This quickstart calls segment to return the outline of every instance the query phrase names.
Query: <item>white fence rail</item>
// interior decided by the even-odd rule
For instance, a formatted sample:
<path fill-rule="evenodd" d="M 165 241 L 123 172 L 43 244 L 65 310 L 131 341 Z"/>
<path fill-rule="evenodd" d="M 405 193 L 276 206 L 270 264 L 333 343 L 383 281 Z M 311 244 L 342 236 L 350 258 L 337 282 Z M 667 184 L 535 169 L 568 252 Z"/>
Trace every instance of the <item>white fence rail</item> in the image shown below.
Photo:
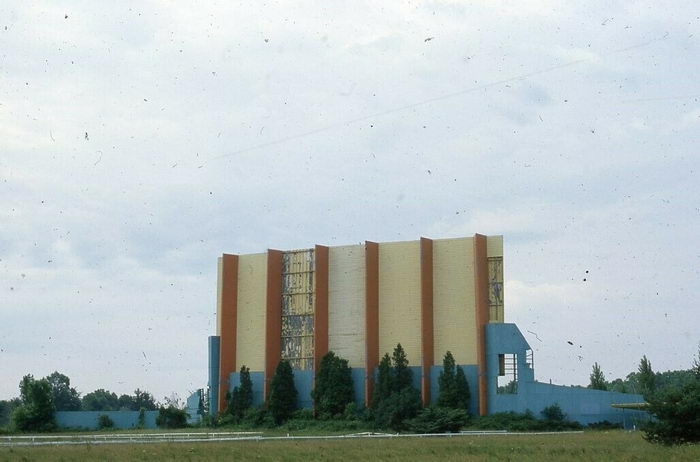
<path fill-rule="evenodd" d="M 265 441 L 286 440 L 325 440 L 348 439 L 377 438 L 406 438 L 488 436 L 541 435 L 580 434 L 583 431 L 551 432 L 518 432 L 496 431 L 463 431 L 458 433 L 397 434 L 368 432 L 342 435 L 321 435 L 299 436 L 288 435 L 284 436 L 265 436 L 260 432 L 225 432 L 159 433 L 130 433 L 70 435 L 17 435 L 0 437 L 0 446 L 34 446 L 57 445 L 124 444 L 168 443 L 189 442 Z"/>

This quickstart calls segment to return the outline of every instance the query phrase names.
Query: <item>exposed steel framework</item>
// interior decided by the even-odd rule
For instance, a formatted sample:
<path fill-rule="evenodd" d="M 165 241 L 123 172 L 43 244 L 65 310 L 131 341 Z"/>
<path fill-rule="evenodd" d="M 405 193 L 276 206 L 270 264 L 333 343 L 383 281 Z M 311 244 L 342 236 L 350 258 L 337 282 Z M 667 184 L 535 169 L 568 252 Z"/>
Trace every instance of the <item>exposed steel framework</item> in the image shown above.
<path fill-rule="evenodd" d="M 267 400 L 270 382 L 281 357 L 281 320 L 282 274 L 282 251 L 269 249 L 267 256 L 267 277 L 265 331 L 265 368 L 264 375 L 265 379 L 264 388 L 264 399 Z"/>
<path fill-rule="evenodd" d="M 314 359 L 314 322 L 315 292 L 314 288 L 315 258 L 315 253 L 313 249 L 286 251 L 282 255 L 281 332 L 281 347 L 280 358 L 288 361 L 293 368 L 301 370 L 313 369 Z"/>

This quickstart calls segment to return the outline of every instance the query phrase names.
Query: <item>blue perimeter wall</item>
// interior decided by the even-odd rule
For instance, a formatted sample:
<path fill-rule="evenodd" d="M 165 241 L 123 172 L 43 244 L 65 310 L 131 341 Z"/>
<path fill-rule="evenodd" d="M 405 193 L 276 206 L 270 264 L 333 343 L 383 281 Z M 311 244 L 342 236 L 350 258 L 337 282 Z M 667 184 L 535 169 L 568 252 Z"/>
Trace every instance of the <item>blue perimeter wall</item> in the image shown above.
<path fill-rule="evenodd" d="M 197 424 L 202 421 L 202 416 L 200 413 L 200 404 L 204 397 L 202 395 L 202 389 L 196 391 L 189 396 L 186 401 L 186 406 L 185 410 L 188 414 L 187 421 L 188 424 Z"/>
<path fill-rule="evenodd" d="M 58 426 L 62 428 L 71 428 L 94 429 L 98 429 L 98 419 L 100 415 L 107 415 L 115 423 L 113 428 L 122 429 L 136 428 L 138 424 L 139 411 L 58 411 L 54 414 Z M 152 429 L 156 428 L 156 417 L 160 411 L 145 411 L 145 421 L 144 428 Z"/>
<path fill-rule="evenodd" d="M 532 411 L 538 418 L 542 409 L 557 403 L 571 420 L 576 420 L 584 425 L 605 420 L 630 428 L 650 418 L 646 411 L 613 408 L 610 404 L 644 402 L 643 396 L 636 394 L 628 394 L 540 383 L 534 379 L 534 369 L 527 364 L 527 352 L 531 348 L 515 324 L 505 323 L 492 323 L 485 326 L 487 364 L 486 370 L 487 380 L 488 413 L 513 411 L 518 412 Z M 517 354 L 518 383 L 517 394 L 501 394 L 497 393 L 498 381 L 498 354 Z M 294 370 L 294 377 L 298 395 L 298 407 L 303 408 L 312 408 L 311 392 L 313 388 L 313 370 Z M 478 367 L 474 365 L 457 365 L 463 369 L 470 386 L 470 413 L 478 416 Z M 217 397 L 213 390 L 218 388 L 218 337 L 210 337 L 209 347 L 210 371 L 210 397 Z M 364 391 L 365 373 L 364 368 L 352 368 L 352 375 L 357 407 L 364 408 Z M 250 371 L 254 394 L 253 403 L 256 407 L 263 405 L 264 374 L 260 371 Z M 436 403 L 439 392 L 439 376 L 443 366 L 436 365 L 431 367 L 431 402 Z M 420 366 L 411 366 L 414 387 L 420 391 L 422 370 Z M 231 388 L 240 385 L 240 374 L 235 372 L 230 375 Z M 373 373 L 376 380 L 377 369 Z"/>
<path fill-rule="evenodd" d="M 526 353 L 531 348 L 515 324 L 505 323 L 493 323 L 485 325 L 487 361 L 488 413 L 512 411 L 519 412 L 532 411 L 538 418 L 542 409 L 557 403 L 569 419 L 577 421 L 584 425 L 605 420 L 610 422 L 623 424 L 627 429 L 649 420 L 649 414 L 644 411 L 612 408 L 610 404 L 645 402 L 640 394 L 629 394 L 541 383 L 534 380 L 534 369 L 527 364 Z M 501 394 L 497 393 L 499 365 L 498 354 L 517 354 L 517 365 L 518 376 L 517 394 Z"/>
<path fill-rule="evenodd" d="M 297 405 L 301 408 L 310 408 L 314 406 L 311 397 L 311 393 L 313 389 L 314 371 L 310 370 L 294 370 L 294 381 L 298 394 Z M 351 372 L 355 397 L 356 408 L 364 408 L 365 390 L 364 386 L 365 368 L 351 368 Z M 472 391 L 471 413 L 478 412 L 477 366 L 472 365 L 459 366 L 464 369 Z M 253 406 L 260 406 L 264 404 L 263 398 L 264 376 L 263 372 L 251 370 L 250 374 L 253 387 Z M 432 402 L 436 401 L 439 390 L 438 379 L 439 374 L 442 370 L 442 366 L 432 366 L 431 371 Z M 419 390 L 421 389 L 421 378 L 422 370 L 420 366 L 410 366 L 413 387 Z M 240 385 L 240 372 L 235 372 L 230 374 L 231 389 Z M 379 371 L 375 368 L 374 375 L 376 380 Z"/>
<path fill-rule="evenodd" d="M 311 397 L 311 393 L 313 389 L 314 375 L 314 371 L 310 370 L 294 370 L 294 381 L 298 394 L 297 405 L 301 408 L 310 408 L 314 406 Z M 257 371 L 251 371 L 250 374 L 253 387 L 253 406 L 262 406 L 264 403 L 263 399 L 264 377 L 263 372 Z M 364 368 L 351 369 L 355 394 L 355 400 L 358 407 L 364 407 Z M 240 372 L 235 372 L 230 374 L 230 379 L 231 389 L 240 385 Z M 420 376 L 417 380 L 420 381 Z"/>

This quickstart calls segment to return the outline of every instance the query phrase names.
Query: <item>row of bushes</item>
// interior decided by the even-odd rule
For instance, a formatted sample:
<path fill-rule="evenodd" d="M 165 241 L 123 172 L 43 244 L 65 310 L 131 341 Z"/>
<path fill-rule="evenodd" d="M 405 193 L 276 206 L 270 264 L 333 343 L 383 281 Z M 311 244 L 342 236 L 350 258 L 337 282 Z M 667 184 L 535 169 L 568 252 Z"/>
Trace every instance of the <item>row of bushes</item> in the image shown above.
<path fill-rule="evenodd" d="M 268 401 L 260 408 L 252 407 L 253 395 L 250 371 L 243 365 L 240 370 L 240 384 L 227 395 L 227 408 L 218 421 L 222 425 L 233 425 L 245 428 L 282 428 L 287 430 L 320 429 L 331 431 L 343 431 L 365 429 L 425 433 L 455 432 L 466 427 L 478 429 L 502 429 L 514 431 L 555 431 L 581 429 L 581 424 L 568 420 L 557 404 L 542 410 L 542 418 L 538 418 L 530 411 L 521 414 L 513 412 L 495 414 L 472 420 L 469 413 L 470 395 L 469 385 L 462 368 L 456 366 L 453 355 L 448 351 L 443 358 L 443 368 L 439 377 L 440 390 L 435 406 L 423 408 L 419 391 L 412 386 L 412 374 L 403 348 L 398 343 L 391 357 L 386 353 L 380 362 L 371 404 L 368 409 L 356 409 L 351 374 L 347 361 L 330 352 L 323 357 L 315 377 L 315 387 L 311 395 L 315 405 L 315 410 L 297 410 L 297 391 L 294 384 L 293 371 L 287 360 L 280 362 L 271 381 Z"/>
<path fill-rule="evenodd" d="M 556 431 L 579 430 L 583 428 L 581 424 L 575 421 L 568 420 L 557 403 L 542 410 L 541 414 L 543 418 L 537 418 L 533 412 L 529 410 L 523 413 L 511 412 L 502 412 L 479 417 L 471 427 L 475 429 L 488 430 L 505 430 L 518 432 L 523 431 Z"/>
<path fill-rule="evenodd" d="M 420 410 L 414 418 L 404 420 L 401 431 L 412 433 L 434 433 L 457 432 L 461 430 L 504 430 L 517 432 L 558 431 L 580 430 L 584 428 L 580 423 L 567 419 L 557 403 L 544 409 L 539 418 L 530 410 L 524 413 L 506 412 L 477 417 L 469 416 L 465 411 L 440 407 L 430 407 Z M 332 419 L 321 419 L 315 416 L 311 409 L 296 410 L 287 421 L 280 425 L 276 424 L 271 412 L 263 408 L 252 408 L 246 411 L 242 419 L 236 424 L 229 424 L 241 429 L 279 429 L 287 431 L 305 431 L 316 430 L 336 432 L 355 431 L 386 430 L 391 428 L 377 426 L 371 409 L 357 409 L 354 404 L 349 404 L 344 413 Z M 620 424 L 603 421 L 590 424 L 586 428 L 596 430 L 608 430 L 622 428 Z"/>
<path fill-rule="evenodd" d="M 295 387 L 293 371 L 288 361 L 281 360 L 270 383 L 269 396 L 263 408 L 257 409 L 252 407 L 253 393 L 249 369 L 245 365 L 240 368 L 240 384 L 226 395 L 227 407 L 217 422 L 224 425 L 263 426 L 279 426 L 293 420 L 295 426 L 309 427 L 311 421 L 314 426 L 339 426 L 343 429 L 365 427 L 403 431 L 451 431 L 465 425 L 470 419 L 468 411 L 470 398 L 469 386 L 462 369 L 456 366 L 452 355 L 448 350 L 443 361 L 443 369 L 439 377 L 440 391 L 437 408 L 423 409 L 419 391 L 412 386 L 412 374 L 403 347 L 398 343 L 391 357 L 386 353 L 380 362 L 371 405 L 369 409 L 361 411 L 356 410 L 351 370 L 347 360 L 339 357 L 332 351 L 323 356 L 315 376 L 315 387 L 311 394 L 314 404 L 314 412 L 297 410 L 298 393 Z M 343 422 L 342 424 L 317 423 L 330 421 Z"/>
<path fill-rule="evenodd" d="M 184 409 L 180 409 L 173 405 L 167 406 L 160 406 L 158 416 L 156 416 L 156 425 L 161 428 L 183 428 L 188 426 L 187 421 L 188 415 Z M 106 429 L 110 429 L 114 427 L 114 421 L 106 414 L 102 414 L 98 416 L 98 429 L 102 430 Z M 145 424 L 145 410 L 143 407 L 139 412 L 137 428 L 144 428 Z"/>

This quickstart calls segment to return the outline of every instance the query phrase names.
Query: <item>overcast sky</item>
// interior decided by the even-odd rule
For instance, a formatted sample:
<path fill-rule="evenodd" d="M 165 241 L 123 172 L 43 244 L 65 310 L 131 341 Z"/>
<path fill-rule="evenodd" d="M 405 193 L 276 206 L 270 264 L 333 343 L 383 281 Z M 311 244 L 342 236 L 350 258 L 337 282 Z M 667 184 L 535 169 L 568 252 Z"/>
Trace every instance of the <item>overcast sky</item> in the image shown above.
<path fill-rule="evenodd" d="M 656 370 L 688 368 L 700 342 L 698 303 L 700 292 L 700 5 L 696 2 L 583 2 L 430 2 L 338 2 L 260 3 L 204 2 L 188 6 L 183 2 L 30 2 L 5 0 L 0 3 L 0 399 L 16 396 L 22 375 L 44 376 L 59 369 L 82 394 L 101 387 L 125 394 L 140 386 L 161 398 L 176 391 L 181 397 L 207 383 L 207 336 L 215 333 L 216 259 L 220 254 L 381 241 L 468 236 L 476 232 L 505 235 L 506 322 L 516 322 L 535 351 L 536 379 L 566 384 L 587 384 L 593 361 L 598 361 L 609 379 L 631 373 L 645 353 Z"/>

